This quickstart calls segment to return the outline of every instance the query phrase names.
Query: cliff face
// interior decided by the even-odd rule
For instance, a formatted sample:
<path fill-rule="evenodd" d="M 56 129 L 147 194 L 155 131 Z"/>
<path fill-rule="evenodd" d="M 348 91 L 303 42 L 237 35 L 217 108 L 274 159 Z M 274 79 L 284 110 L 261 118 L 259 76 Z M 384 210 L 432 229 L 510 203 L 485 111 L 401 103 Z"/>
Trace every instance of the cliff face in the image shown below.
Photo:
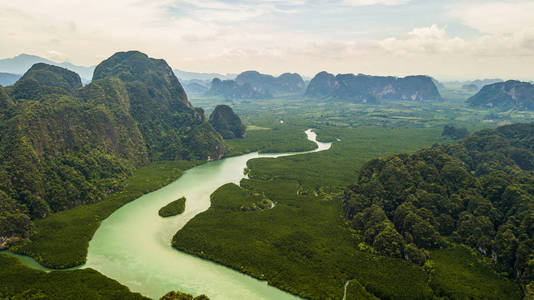
<path fill-rule="evenodd" d="M 181 159 L 212 160 L 221 158 L 226 148 L 222 138 L 206 119 L 203 109 L 191 107 L 178 81 L 164 60 L 154 60 L 139 52 L 117 53 L 96 68 L 94 81 L 82 88 L 79 77 L 66 69 L 40 64 L 33 67 L 12 87 L 5 89 L 0 87 L 0 170 L 0 238 L 26 237 L 31 227 L 30 219 L 43 218 L 54 212 L 101 200 L 105 195 L 119 189 L 121 180 L 130 175 L 137 168 L 159 159 Z"/>
<path fill-rule="evenodd" d="M 197 139 L 191 139 L 191 135 L 198 134 L 199 130 L 194 131 L 195 127 L 202 126 L 202 132 L 208 135 L 217 136 L 202 124 L 206 121 L 203 111 L 194 109 L 190 104 L 184 90 L 172 70 L 165 61 L 151 58 L 141 52 L 131 51 L 117 53 L 97 66 L 95 70 L 93 80 L 112 77 L 118 77 L 125 84 L 130 101 L 130 113 L 136 121 L 148 147 L 148 151 L 151 159 L 204 159 L 222 156 L 225 148 L 221 138 L 217 139 L 218 147 L 212 148 L 212 152 L 198 151 L 203 148 L 203 144 L 196 144 Z"/>
<path fill-rule="evenodd" d="M 232 108 L 226 105 L 218 105 L 215 109 L 210 116 L 209 121 L 214 128 L 219 132 L 224 139 L 243 138 L 245 135 L 245 131 L 246 129 L 238 115 L 233 112 Z"/>
<path fill-rule="evenodd" d="M 96 81 L 81 89 L 75 94 L 49 94 L 38 100 L 25 99 L 17 102 L 10 109 L 10 115 L 4 117 L 1 123 L 0 151 L 5 154 L 0 161 L 0 189 L 18 202 L 26 213 L 33 218 L 44 218 L 51 212 L 67 209 L 85 203 L 91 203 L 99 200 L 109 191 L 115 189 L 119 181 L 130 174 L 136 168 L 149 162 L 145 143 L 134 120 L 128 112 L 128 96 L 125 88 L 118 78 Z"/>
<path fill-rule="evenodd" d="M 320 72 L 311 81 L 308 87 L 305 95 L 312 98 L 324 98 L 335 99 L 359 103 L 378 103 L 387 101 L 402 100 L 422 101 L 433 100 L 441 100 L 441 97 L 434 83 L 430 77 L 424 76 L 410 76 L 402 78 L 347 74 L 339 74 L 335 76 L 326 72 Z"/>
<path fill-rule="evenodd" d="M 510 81 L 496 83 L 484 86 L 478 93 L 468 99 L 467 103 L 472 106 L 487 107 L 494 107 L 506 109 L 534 110 L 534 86 L 530 83 L 510 80 Z"/>

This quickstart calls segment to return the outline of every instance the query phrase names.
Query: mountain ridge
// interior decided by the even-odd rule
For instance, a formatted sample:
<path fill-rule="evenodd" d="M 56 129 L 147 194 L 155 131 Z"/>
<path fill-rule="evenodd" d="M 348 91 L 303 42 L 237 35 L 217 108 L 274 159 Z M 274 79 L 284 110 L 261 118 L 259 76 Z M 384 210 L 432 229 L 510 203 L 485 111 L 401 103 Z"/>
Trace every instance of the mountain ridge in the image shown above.
<path fill-rule="evenodd" d="M 523 82 L 515 80 L 511 80 L 504 82 L 500 82 L 484 86 L 478 93 L 468 99 L 467 103 L 472 106 L 508 109 L 529 110 L 534 110 L 534 85 L 528 82 Z"/>
<path fill-rule="evenodd" d="M 424 75 L 419 75 L 402 77 L 384 76 L 376 76 L 361 74 L 356 75 L 351 73 L 334 75 L 324 71 L 317 74 L 311 81 L 306 91 L 305 96 L 312 98 L 335 99 L 359 103 L 371 103 L 375 104 L 386 101 L 399 100 L 423 101 L 432 100 L 442 100 L 441 96 L 432 78 Z"/>

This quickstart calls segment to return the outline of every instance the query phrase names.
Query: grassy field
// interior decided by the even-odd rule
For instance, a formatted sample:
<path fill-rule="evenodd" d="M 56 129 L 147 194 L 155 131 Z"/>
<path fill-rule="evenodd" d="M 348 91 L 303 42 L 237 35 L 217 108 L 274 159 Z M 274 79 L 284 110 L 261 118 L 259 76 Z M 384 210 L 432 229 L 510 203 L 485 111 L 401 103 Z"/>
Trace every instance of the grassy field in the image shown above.
<path fill-rule="evenodd" d="M 47 218 L 35 221 L 34 235 L 28 241 L 10 248 L 11 251 L 33 257 L 46 267 L 59 269 L 72 267 L 85 263 L 89 242 L 102 221 L 121 206 L 145 194 L 168 184 L 182 175 L 184 170 L 194 166 L 194 162 L 175 161 L 171 162 L 159 162 L 135 171 L 137 172 L 125 181 L 123 189 L 110 195 L 101 202 L 94 204 L 81 206 L 54 214 Z"/>

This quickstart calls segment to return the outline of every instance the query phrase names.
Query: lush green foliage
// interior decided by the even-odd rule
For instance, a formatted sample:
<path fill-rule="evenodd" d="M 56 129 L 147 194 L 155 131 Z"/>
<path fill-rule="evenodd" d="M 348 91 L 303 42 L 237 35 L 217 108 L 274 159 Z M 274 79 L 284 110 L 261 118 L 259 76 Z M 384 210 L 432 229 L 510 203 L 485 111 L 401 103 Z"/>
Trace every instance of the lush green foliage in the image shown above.
<path fill-rule="evenodd" d="M 36 64 L 10 89 L 0 89 L 0 190 L 0 205 L 7 208 L 0 213 L 0 221 L 5 229 L 0 232 L 0 243 L 28 237 L 31 232 L 24 215 L 34 219 L 44 218 L 52 214 L 81 205 L 96 203 L 121 188 L 121 182 L 137 169 L 155 160 L 212 160 L 221 158 L 226 148 L 221 137 L 207 121 L 202 109 L 195 109 L 190 105 L 180 84 L 165 61 L 152 59 L 139 52 L 118 53 L 96 67 L 94 82 L 82 88 L 79 75 L 62 68 L 43 64 Z"/>
<path fill-rule="evenodd" d="M 218 105 L 209 117 L 209 121 L 212 125 L 219 133 L 225 139 L 241 138 L 245 137 L 245 131 L 246 129 L 238 115 L 233 112 L 232 108 L 226 105 Z"/>
<path fill-rule="evenodd" d="M 124 188 L 109 195 L 103 201 L 89 205 L 84 205 L 68 210 L 53 214 L 47 218 L 34 221 L 35 233 L 30 241 L 11 248 L 14 252 L 31 256 L 38 260 L 42 265 L 53 268 L 66 268 L 82 264 L 86 260 L 88 245 L 94 233 L 102 221 L 122 205 L 171 182 L 181 175 L 185 169 L 192 167 L 195 163 L 184 161 L 171 161 L 154 163 L 138 170 L 124 182 Z"/>
<path fill-rule="evenodd" d="M 424 266 L 429 270 L 431 275 L 431 285 L 437 297 L 446 297 L 449 299 L 522 299 L 523 295 L 521 289 L 511 281 L 502 280 L 502 276 L 498 274 L 492 269 L 488 260 L 466 247 L 460 246 L 432 251 L 431 256 L 432 259 Z"/>
<path fill-rule="evenodd" d="M 442 134 L 442 136 L 454 139 L 460 139 L 465 137 L 470 134 L 466 128 L 457 128 L 454 126 L 449 125 L 445 125 Z"/>
<path fill-rule="evenodd" d="M 534 279 L 534 270 L 531 265 L 534 236 L 530 228 L 534 211 L 531 200 L 534 194 L 534 182 L 532 178 L 534 166 L 534 123 L 504 126 L 493 130 L 480 131 L 454 145 L 439 146 L 409 155 L 397 155 L 384 159 L 371 160 L 362 168 L 357 182 L 345 191 L 344 214 L 352 223 L 352 227 L 361 232 L 367 242 L 386 255 L 405 258 L 412 261 L 422 253 L 413 246 L 425 249 L 439 248 L 447 245 L 447 237 L 467 245 L 486 255 L 494 257 L 497 269 L 505 272 L 526 284 Z M 381 243 L 380 237 L 385 234 L 396 238 L 387 238 L 387 244 Z M 415 244 L 410 247 L 411 256 L 405 251 L 407 244 Z"/>
<path fill-rule="evenodd" d="M 146 147 L 133 119 L 129 117 L 127 111 L 115 95 L 121 95 L 125 90 L 120 81 L 111 79 L 92 83 L 80 91 L 80 98 L 68 95 L 50 94 L 38 101 L 26 100 L 18 102 L 10 107 L 0 125 L 0 148 L 3 155 L 0 159 L 0 189 L 20 205 L 19 211 L 33 218 L 43 218 L 51 213 L 71 208 L 77 205 L 97 202 L 107 194 L 117 189 L 120 181 L 131 174 L 134 169 L 148 162 Z M 101 97 L 88 98 L 91 93 Z M 115 98 L 116 102 L 106 100 Z"/>
<path fill-rule="evenodd" d="M 274 153 L 293 152 L 313 150 L 317 147 L 314 143 L 309 141 L 304 133 L 305 127 L 290 125 L 285 126 L 279 125 L 275 125 L 272 129 L 270 128 L 259 130 L 248 130 L 245 138 L 237 140 L 226 140 L 229 149 L 227 155 L 227 156 L 231 156 L 254 152 L 267 153 Z"/>
<path fill-rule="evenodd" d="M 40 86 L 45 86 L 61 88 L 67 91 L 72 91 L 78 89 L 82 87 L 82 83 L 79 75 L 71 71 L 61 67 L 50 65 L 43 63 L 37 63 L 32 66 L 23 76 L 20 80 L 32 79 L 36 80 Z"/>
<path fill-rule="evenodd" d="M 69 271 L 55 271 L 48 273 L 28 268 L 24 266 L 15 258 L 0 254 L 0 298 L 3 299 L 23 300 L 28 299 L 93 299 L 148 299 L 137 293 L 131 293 L 128 288 L 115 281 L 104 276 L 92 269 L 88 269 Z"/>
<path fill-rule="evenodd" d="M 348 279 L 358 278 L 369 292 L 381 298 L 409 297 L 432 298 L 432 291 L 428 285 L 428 274 L 420 267 L 402 260 L 387 258 L 376 254 L 372 249 L 359 246 L 360 241 L 346 225 L 340 214 L 340 192 L 352 179 L 361 165 L 371 157 L 402 151 L 411 151 L 439 140 L 439 129 L 420 129 L 398 130 L 375 128 L 345 129 L 327 127 L 318 129 L 320 136 L 340 137 L 341 141 L 335 143 L 332 150 L 310 154 L 273 159 L 261 159 L 249 161 L 250 179 L 242 181 L 241 188 L 231 184 L 223 186 L 212 195 L 212 205 L 209 210 L 190 221 L 173 239 L 174 246 L 187 252 L 219 262 L 256 277 L 267 280 L 278 287 L 311 299 L 342 298 L 343 286 Z M 275 203 L 274 209 L 246 210 L 241 207 L 250 206 L 265 198 Z M 407 140 L 408 136 L 417 136 L 415 140 Z M 261 130 L 263 135 L 270 130 Z"/>
<path fill-rule="evenodd" d="M 350 281 L 346 287 L 346 291 L 344 300 L 379 300 L 379 298 L 368 292 L 365 288 L 357 279 L 354 279 Z"/>
<path fill-rule="evenodd" d="M 200 295 L 196 297 L 194 297 L 191 295 L 176 291 L 171 291 L 159 299 L 162 300 L 209 300 L 209 297 L 208 297 L 204 295 Z"/>
<path fill-rule="evenodd" d="M 112 77 L 118 77 L 125 83 L 130 101 L 130 113 L 137 123 L 147 145 L 151 159 L 199 159 L 204 160 L 221 158 L 225 150 L 224 143 L 221 138 L 208 123 L 202 109 L 191 106 L 181 85 L 169 66 L 164 60 L 150 58 L 146 55 L 137 51 L 116 53 L 96 67 L 93 78 L 95 80 Z"/>
<path fill-rule="evenodd" d="M 311 299 L 326 299 L 341 298 L 343 293 L 343 285 L 348 278 L 362 278 L 368 288 L 375 293 L 386 297 L 414 295 L 421 298 L 431 298 L 432 293 L 426 282 L 429 278 L 420 268 L 401 260 L 389 259 L 360 251 L 339 214 L 338 202 L 333 200 L 328 201 L 311 195 L 296 196 L 298 182 L 282 180 L 266 181 L 247 180 L 242 183 L 250 189 L 244 189 L 232 184 L 224 185 L 212 195 L 212 205 L 209 210 L 190 221 L 173 239 L 174 246 L 187 252 L 222 263 L 258 278 L 266 280 L 278 287 Z M 258 200 L 256 194 L 262 193 L 277 204 L 273 209 L 245 211 L 240 208 L 244 205 L 249 205 Z"/>
<path fill-rule="evenodd" d="M 171 202 L 159 210 L 158 213 L 161 217 L 168 217 L 175 216 L 184 212 L 186 199 L 187 198 L 183 197 L 181 198 Z"/>

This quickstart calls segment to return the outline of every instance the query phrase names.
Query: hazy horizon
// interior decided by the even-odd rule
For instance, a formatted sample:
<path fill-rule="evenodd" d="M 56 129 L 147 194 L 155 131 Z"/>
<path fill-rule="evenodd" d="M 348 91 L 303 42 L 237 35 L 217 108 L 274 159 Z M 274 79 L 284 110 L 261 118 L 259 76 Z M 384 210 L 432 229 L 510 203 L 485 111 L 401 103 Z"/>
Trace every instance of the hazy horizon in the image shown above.
<path fill-rule="evenodd" d="M 275 75 L 286 72 L 296 72 L 309 78 L 320 72 L 402 76 L 420 74 L 428 75 L 443 81 L 491 78 L 530 80 L 534 79 L 534 70 L 525 66 L 534 65 L 534 19 L 530 15 L 534 5 L 531 1 L 471 1 L 385 0 L 344 0 L 330 1 L 296 0 L 285 1 L 273 0 L 260 1 L 222 0 L 197 1 L 185 0 L 159 0 L 146 3 L 137 0 L 103 1 L 52 1 L 29 3 L 0 0 L 3 9 L 0 13 L 0 58 L 10 58 L 23 53 L 40 56 L 58 62 L 66 61 L 76 65 L 93 66 L 118 51 L 139 50 L 153 57 L 163 58 L 174 68 L 190 72 L 213 73 L 239 73 L 248 69 Z"/>

